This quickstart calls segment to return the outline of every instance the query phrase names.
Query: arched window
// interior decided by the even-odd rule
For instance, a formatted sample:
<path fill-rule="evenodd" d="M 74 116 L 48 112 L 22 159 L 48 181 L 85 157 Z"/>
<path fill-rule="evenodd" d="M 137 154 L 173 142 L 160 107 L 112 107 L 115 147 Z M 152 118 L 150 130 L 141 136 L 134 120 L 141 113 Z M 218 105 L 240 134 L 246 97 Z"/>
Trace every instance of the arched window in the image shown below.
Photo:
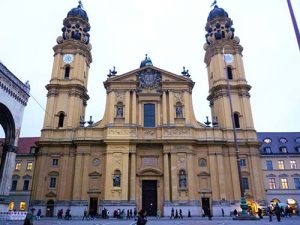
<path fill-rule="evenodd" d="M 65 116 L 63 112 L 62 111 L 59 115 L 59 118 L 58 127 L 63 127 L 64 123 L 64 120 Z"/>
<path fill-rule="evenodd" d="M 179 102 L 178 102 L 175 107 L 176 117 L 177 118 L 183 118 L 183 108 L 181 103 Z"/>
<path fill-rule="evenodd" d="M 238 113 L 235 112 L 234 115 L 234 120 L 235 128 L 240 128 L 239 116 Z"/>
<path fill-rule="evenodd" d="M 66 66 L 65 69 L 64 79 L 69 79 L 70 75 L 70 66 Z"/>
<path fill-rule="evenodd" d="M 120 170 L 115 170 L 114 174 L 113 175 L 113 187 L 120 187 L 121 181 L 121 174 Z"/>
<path fill-rule="evenodd" d="M 122 102 L 118 102 L 116 108 L 116 118 L 123 118 L 124 117 L 123 110 L 123 103 Z"/>
<path fill-rule="evenodd" d="M 182 189 L 186 189 L 187 187 L 187 178 L 185 170 L 180 170 L 179 173 L 179 188 Z"/>
<path fill-rule="evenodd" d="M 228 66 L 227 69 L 227 77 L 230 81 L 231 80 L 233 79 L 232 68 Z"/>

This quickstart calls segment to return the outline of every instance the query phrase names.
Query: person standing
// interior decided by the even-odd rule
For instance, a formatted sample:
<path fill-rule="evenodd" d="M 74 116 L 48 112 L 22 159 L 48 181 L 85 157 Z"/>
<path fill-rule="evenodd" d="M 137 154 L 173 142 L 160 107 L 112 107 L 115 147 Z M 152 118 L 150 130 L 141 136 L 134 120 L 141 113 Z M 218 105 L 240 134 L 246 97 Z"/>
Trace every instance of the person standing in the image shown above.
<path fill-rule="evenodd" d="M 221 211 L 222 213 L 222 217 L 224 217 L 224 209 L 222 207 Z"/>
<path fill-rule="evenodd" d="M 87 220 L 88 220 L 87 209 L 85 207 L 84 212 L 84 214 L 82 220 L 86 219 Z"/>
<path fill-rule="evenodd" d="M 281 210 L 277 202 L 274 209 L 274 211 L 278 222 L 282 221 L 281 220 Z"/>
<path fill-rule="evenodd" d="M 159 219 L 160 219 L 160 209 L 159 208 L 157 209 L 156 218 Z"/>

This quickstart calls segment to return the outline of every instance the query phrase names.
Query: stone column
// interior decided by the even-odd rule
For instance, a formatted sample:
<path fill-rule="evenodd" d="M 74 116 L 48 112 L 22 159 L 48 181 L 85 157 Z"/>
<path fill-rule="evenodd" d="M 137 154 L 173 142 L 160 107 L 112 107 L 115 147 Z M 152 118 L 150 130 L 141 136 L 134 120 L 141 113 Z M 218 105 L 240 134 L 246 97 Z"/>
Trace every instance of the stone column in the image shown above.
<path fill-rule="evenodd" d="M 131 166 L 130 164 L 131 168 L 130 181 L 130 200 L 134 200 L 135 201 L 136 197 L 135 199 L 136 187 L 136 153 L 131 153 Z"/>
<path fill-rule="evenodd" d="M 73 200 L 80 200 L 81 198 L 82 182 L 83 170 L 82 165 L 83 159 L 83 155 L 80 153 L 75 156 L 75 167 L 73 189 Z"/>
<path fill-rule="evenodd" d="M 125 96 L 125 123 L 128 124 L 129 124 L 130 120 L 130 115 L 131 117 L 130 112 L 130 103 L 131 105 L 130 100 L 130 91 L 126 91 Z"/>
<path fill-rule="evenodd" d="M 169 162 L 168 153 L 164 153 L 164 201 L 170 201 L 170 182 L 169 177 L 170 179 L 169 168 Z"/>
<path fill-rule="evenodd" d="M 12 175 L 14 168 L 15 164 L 16 152 L 16 147 L 12 145 L 4 145 L 3 148 L 3 152 L 1 161 L 0 172 L 0 196 L 7 196 L 9 195 L 12 179 Z"/>
<path fill-rule="evenodd" d="M 167 107 L 166 91 L 163 92 L 162 101 L 162 109 L 163 119 L 162 124 L 165 125 L 168 123 L 167 120 L 167 109 L 168 105 Z"/>
<path fill-rule="evenodd" d="M 136 119 L 137 107 L 136 97 L 136 93 L 134 90 L 132 93 L 132 124 L 136 124 L 137 123 Z"/>
<path fill-rule="evenodd" d="M 189 196 L 189 200 L 195 200 L 196 196 L 195 197 L 196 189 L 196 183 L 195 181 L 196 179 L 194 171 L 194 162 L 193 158 L 194 154 L 192 153 L 188 153 L 187 156 L 187 164 L 188 178 L 187 176 L 188 182 Z"/>

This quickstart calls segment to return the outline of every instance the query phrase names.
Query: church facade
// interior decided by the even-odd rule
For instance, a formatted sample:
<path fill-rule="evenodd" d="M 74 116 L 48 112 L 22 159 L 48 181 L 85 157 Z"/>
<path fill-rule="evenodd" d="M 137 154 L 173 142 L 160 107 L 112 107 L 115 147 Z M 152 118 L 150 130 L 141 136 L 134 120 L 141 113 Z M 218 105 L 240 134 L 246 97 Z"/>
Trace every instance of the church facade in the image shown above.
<path fill-rule="evenodd" d="M 241 190 L 246 196 L 259 204 L 264 204 L 265 196 L 262 178 L 257 136 L 253 123 L 249 91 L 251 87 L 246 81 L 242 55 L 243 49 L 234 33 L 231 20 L 225 10 L 216 6 L 209 14 L 206 26 L 205 62 L 207 67 L 209 90 L 208 100 L 210 104 L 213 121 L 213 125 L 203 124 L 197 121 L 193 109 L 192 93 L 194 84 L 188 73 L 178 75 L 156 67 L 146 55 L 139 68 L 117 76 L 113 71 L 104 83 L 104 87 L 107 91 L 105 112 L 102 120 L 85 126 L 85 109 L 88 101 L 87 86 L 92 58 L 89 36 L 90 25 L 87 14 L 80 5 L 70 10 L 63 22 L 63 35 L 57 38 L 57 43 L 54 47 L 54 59 L 51 80 L 46 87 L 48 91 L 45 119 L 38 144 L 39 150 L 35 167 L 31 205 L 36 209 L 42 209 L 43 215 L 52 216 L 60 209 L 71 209 L 72 215 L 82 215 L 85 208 L 92 213 L 100 212 L 104 207 L 111 212 L 118 209 L 145 209 L 149 215 L 155 215 L 158 208 L 165 215 L 170 215 L 172 208 L 182 210 L 184 214 L 201 215 L 201 209 L 211 209 L 214 215 L 221 214 L 221 207 L 227 214 L 240 204 Z M 224 54 L 234 58 L 224 62 Z"/>

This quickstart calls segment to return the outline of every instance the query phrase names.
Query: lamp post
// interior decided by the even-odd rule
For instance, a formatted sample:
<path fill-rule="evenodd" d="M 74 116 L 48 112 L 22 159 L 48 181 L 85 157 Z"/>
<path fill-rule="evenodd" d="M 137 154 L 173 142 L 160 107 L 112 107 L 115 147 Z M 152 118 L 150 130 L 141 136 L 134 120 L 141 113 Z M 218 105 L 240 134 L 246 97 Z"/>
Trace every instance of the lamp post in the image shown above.
<path fill-rule="evenodd" d="M 241 203 L 240 205 L 242 209 L 242 214 L 243 216 L 247 215 L 247 210 L 248 206 L 246 202 L 246 199 L 244 195 L 244 190 L 242 182 L 241 168 L 240 166 L 239 147 L 238 148 L 237 136 L 235 120 L 234 116 L 232 100 L 230 87 L 228 73 L 227 65 L 232 63 L 234 62 L 234 58 L 232 54 L 225 54 L 224 51 L 224 47 L 223 50 L 223 57 L 225 65 L 225 70 L 227 77 L 226 76 L 227 84 L 227 94 L 229 99 L 231 118 L 233 130 L 234 142 L 235 149 L 236 161 L 237 165 L 239 182 L 241 198 Z"/>

